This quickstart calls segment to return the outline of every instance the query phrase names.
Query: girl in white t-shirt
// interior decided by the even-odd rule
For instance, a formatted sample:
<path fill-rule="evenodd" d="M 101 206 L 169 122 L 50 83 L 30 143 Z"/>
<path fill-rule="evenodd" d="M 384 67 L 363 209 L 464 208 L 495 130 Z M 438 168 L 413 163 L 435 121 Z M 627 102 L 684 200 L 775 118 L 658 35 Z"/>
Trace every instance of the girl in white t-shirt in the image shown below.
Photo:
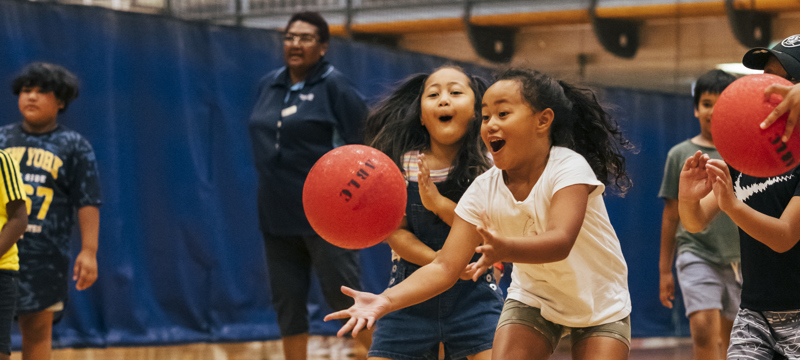
<path fill-rule="evenodd" d="M 513 262 L 512 283 L 495 335 L 493 354 L 494 359 L 548 359 L 563 335 L 571 334 L 573 358 L 627 359 L 629 353 L 631 304 L 627 284 L 627 269 L 618 240 L 609 220 L 602 197 L 606 184 L 612 184 L 622 193 L 631 186 L 621 152 L 631 145 L 622 136 L 616 124 L 600 105 L 591 90 L 576 87 L 531 70 L 511 69 L 502 73 L 483 96 L 481 136 L 493 158 L 495 166 L 474 181 L 458 203 L 451 231 L 443 248 L 432 263 L 418 270 L 404 282 L 377 296 L 343 287 L 343 291 L 355 299 L 354 307 L 328 315 L 325 320 L 351 317 L 339 333 L 356 332 L 387 313 L 430 298 L 455 282 L 475 250 L 483 256 L 470 267 L 475 274 L 499 261 Z"/>

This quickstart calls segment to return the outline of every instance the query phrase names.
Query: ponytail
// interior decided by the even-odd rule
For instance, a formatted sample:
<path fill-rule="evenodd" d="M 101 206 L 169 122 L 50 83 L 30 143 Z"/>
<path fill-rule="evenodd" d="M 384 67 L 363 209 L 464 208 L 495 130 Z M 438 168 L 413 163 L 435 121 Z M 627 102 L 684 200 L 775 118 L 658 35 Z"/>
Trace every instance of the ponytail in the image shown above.
<path fill-rule="evenodd" d="M 551 132 L 551 139 L 554 145 L 562 145 L 557 142 L 564 140 L 570 144 L 570 148 L 584 156 L 591 166 L 599 180 L 608 186 L 612 182 L 622 195 L 632 186 L 632 182 L 626 171 L 626 162 L 621 150 L 632 150 L 633 146 L 622 134 L 617 123 L 599 103 L 594 92 L 589 88 L 575 86 L 559 80 L 565 95 L 572 103 L 572 113 L 574 117 L 570 128 L 571 136 L 565 136 L 557 137 L 555 132 Z"/>
<path fill-rule="evenodd" d="M 622 134 L 616 122 L 599 103 L 594 92 L 590 88 L 575 86 L 565 82 L 556 80 L 538 71 L 517 68 L 506 70 L 499 75 L 497 80 L 514 80 L 519 82 L 521 95 L 534 111 L 539 111 L 549 108 L 553 110 L 554 116 L 550 131 L 550 140 L 552 145 L 570 148 L 583 156 L 590 165 L 598 179 L 605 185 L 614 185 L 622 196 L 631 187 L 632 183 L 625 169 L 625 159 L 622 155 L 622 150 L 633 150 L 633 146 Z"/>

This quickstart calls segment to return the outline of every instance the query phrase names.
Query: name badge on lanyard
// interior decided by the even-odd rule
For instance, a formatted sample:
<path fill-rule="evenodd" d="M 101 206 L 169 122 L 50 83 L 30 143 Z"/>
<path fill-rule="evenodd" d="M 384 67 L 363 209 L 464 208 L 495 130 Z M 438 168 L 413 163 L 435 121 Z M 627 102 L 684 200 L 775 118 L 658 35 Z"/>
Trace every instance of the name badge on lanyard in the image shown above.
<path fill-rule="evenodd" d="M 286 117 L 296 113 L 297 111 L 297 107 L 296 105 L 292 105 L 292 106 L 285 108 L 281 110 L 281 115 L 282 117 Z"/>

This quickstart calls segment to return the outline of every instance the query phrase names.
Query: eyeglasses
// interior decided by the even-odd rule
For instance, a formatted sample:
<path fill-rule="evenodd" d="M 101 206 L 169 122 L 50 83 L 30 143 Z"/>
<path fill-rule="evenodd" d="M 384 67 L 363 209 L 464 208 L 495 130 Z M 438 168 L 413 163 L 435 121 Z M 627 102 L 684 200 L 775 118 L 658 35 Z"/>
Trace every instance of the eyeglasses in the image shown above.
<path fill-rule="evenodd" d="M 317 39 L 316 35 L 308 34 L 304 34 L 286 33 L 283 37 L 284 43 L 288 44 L 292 44 L 298 41 L 302 45 L 312 45 Z"/>

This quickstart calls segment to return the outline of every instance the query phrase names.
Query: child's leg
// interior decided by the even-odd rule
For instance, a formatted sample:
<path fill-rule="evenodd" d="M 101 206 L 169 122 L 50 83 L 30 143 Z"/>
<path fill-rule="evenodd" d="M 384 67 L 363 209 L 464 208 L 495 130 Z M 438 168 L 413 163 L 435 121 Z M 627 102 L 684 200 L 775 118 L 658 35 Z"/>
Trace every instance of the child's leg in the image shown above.
<path fill-rule="evenodd" d="M 496 332 L 492 352 L 492 359 L 513 360 L 543 360 L 548 359 L 552 354 L 555 348 L 550 343 L 545 335 L 530 326 L 518 324 L 509 324 L 498 328 Z"/>
<path fill-rule="evenodd" d="M 621 320 L 596 326 L 584 328 L 574 328 L 571 330 L 572 346 L 572 355 L 574 360 L 591 359 L 618 360 L 627 360 L 629 354 L 631 334 L 630 318 L 629 316 Z"/>
<path fill-rule="evenodd" d="M 589 337 L 573 345 L 572 350 L 572 354 L 573 360 L 593 359 L 616 360 L 624 360 L 628 359 L 629 351 L 629 347 L 623 342 L 613 338 L 607 337 Z"/>
<path fill-rule="evenodd" d="M 721 358 L 725 359 L 728 347 L 730 346 L 730 336 L 732 329 L 733 325 L 733 321 L 721 315 L 720 320 L 720 337 L 721 343 L 720 350 Z"/>
<path fill-rule="evenodd" d="M 15 305 L 18 294 L 18 278 L 16 271 L 6 270 L 0 270 L 0 327 L 0 360 L 9 360 L 11 351 L 11 330 L 15 309 Z"/>
<path fill-rule="evenodd" d="M 731 266 L 711 263 L 690 252 L 685 252 L 678 255 L 676 262 L 677 271 L 687 315 L 689 319 L 695 359 L 723 359 L 729 343 L 731 320 L 723 321 L 726 317 L 732 319 L 738 310 L 741 287 L 736 274 Z"/>
<path fill-rule="evenodd" d="M 532 307 L 512 299 L 507 299 L 500 317 L 494 339 L 491 358 L 505 360 L 542 360 L 547 359 L 551 356 L 559 341 L 564 328 L 545 319 L 541 315 L 540 309 Z"/>
<path fill-rule="evenodd" d="M 721 317 L 718 309 L 708 309 L 693 312 L 689 317 L 691 337 L 693 342 L 693 351 L 695 359 L 719 359 L 723 358 L 720 352 L 721 347 L 722 333 L 720 326 L 721 322 Z"/>
<path fill-rule="evenodd" d="M 492 356 L 492 350 L 486 350 L 484 351 L 474 355 L 470 356 L 467 357 L 467 360 L 491 360 Z"/>
<path fill-rule="evenodd" d="M 53 312 L 46 310 L 41 312 L 19 315 L 19 324 L 22 337 L 22 350 L 23 360 L 50 360 L 51 356 L 52 327 L 53 323 Z"/>

